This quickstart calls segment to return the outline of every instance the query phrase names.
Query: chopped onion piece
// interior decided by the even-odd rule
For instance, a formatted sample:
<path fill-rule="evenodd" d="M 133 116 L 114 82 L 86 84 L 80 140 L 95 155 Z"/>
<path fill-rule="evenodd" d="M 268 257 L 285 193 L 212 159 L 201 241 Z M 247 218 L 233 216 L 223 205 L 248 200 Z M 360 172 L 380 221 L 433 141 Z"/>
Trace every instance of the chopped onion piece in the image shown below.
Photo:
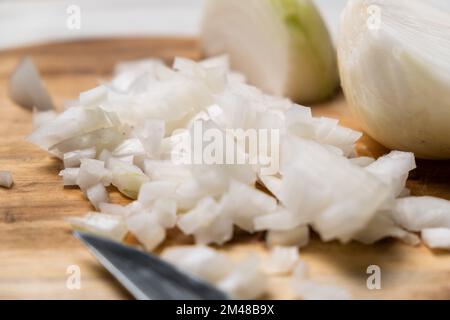
<path fill-rule="evenodd" d="M 378 159 L 365 168 L 390 186 L 395 197 L 399 196 L 404 188 L 410 171 L 416 168 L 415 158 L 413 153 L 402 152 L 398 151 L 392 151 L 392 152 Z"/>
<path fill-rule="evenodd" d="M 250 256 L 238 264 L 231 273 L 226 276 L 223 280 L 219 282 L 218 287 L 228 293 L 235 299 L 255 299 L 263 295 L 267 287 L 266 279 L 260 269 L 259 260 L 257 256 Z"/>
<path fill-rule="evenodd" d="M 188 211 L 192 209 L 196 206 L 197 202 L 208 195 L 208 191 L 203 188 L 201 188 L 197 180 L 192 178 L 181 183 L 177 188 L 175 195 L 180 210 L 184 211 Z"/>
<path fill-rule="evenodd" d="M 314 118 L 312 122 L 314 130 L 314 136 L 315 140 L 319 142 L 339 149 L 338 153 L 342 153 L 343 155 L 348 156 L 354 151 L 354 146 L 357 141 L 362 137 L 362 133 L 348 128 L 343 127 L 338 125 L 339 121 L 336 119 L 323 117 L 319 118 Z"/>
<path fill-rule="evenodd" d="M 218 55 L 216 56 L 210 57 L 203 60 L 199 62 L 200 65 L 205 68 L 222 68 L 228 71 L 230 71 L 230 60 L 228 55 Z"/>
<path fill-rule="evenodd" d="M 282 189 L 280 193 L 280 200 L 286 208 L 297 216 L 297 224 L 304 224 L 312 223 L 313 227 L 325 241 L 337 239 L 347 243 L 354 234 L 362 230 L 376 214 L 380 207 L 384 206 L 391 194 L 382 182 L 364 169 L 353 165 L 345 158 L 334 154 L 317 142 L 295 139 L 284 145 L 283 151 L 284 155 Z"/>
<path fill-rule="evenodd" d="M 134 156 L 145 155 L 146 152 L 140 140 L 135 138 L 131 138 L 133 139 L 127 139 L 125 140 L 111 152 L 114 157 L 120 158 L 130 156 Z"/>
<path fill-rule="evenodd" d="M 195 207 L 186 213 L 180 216 L 177 225 L 180 230 L 186 234 L 193 234 L 197 244 L 207 244 L 214 243 L 220 245 L 230 240 L 233 234 L 233 223 L 232 218 L 224 208 L 223 202 L 219 203 L 215 202 L 211 197 L 207 197 L 200 200 Z"/>
<path fill-rule="evenodd" d="M 298 281 L 294 284 L 294 288 L 297 296 L 305 300 L 351 300 L 351 294 L 346 290 L 342 288 L 336 286 L 319 283 L 311 280 L 304 280 L 302 281 Z"/>
<path fill-rule="evenodd" d="M 115 70 L 115 76 L 112 82 L 112 87 L 120 91 L 125 92 L 131 90 L 135 86 L 137 81 L 144 76 L 148 75 L 150 79 L 154 78 L 157 74 L 158 67 L 163 66 L 163 62 L 157 59 L 143 59 L 135 61 L 123 62 L 116 65 Z"/>
<path fill-rule="evenodd" d="M 161 198 L 156 200 L 151 211 L 157 215 L 159 224 L 165 228 L 171 228 L 175 227 L 177 220 L 177 204 L 175 200 L 166 198 Z"/>
<path fill-rule="evenodd" d="M 127 216 L 130 212 L 130 211 L 127 207 L 116 204 L 114 204 L 106 202 L 103 202 L 99 204 L 99 206 L 100 212 L 103 213 L 111 215 L 123 216 L 123 217 Z"/>
<path fill-rule="evenodd" d="M 421 237 L 424 242 L 429 248 L 450 250 L 450 228 L 434 228 L 432 229 L 426 229 L 422 230 L 421 235 Z"/>
<path fill-rule="evenodd" d="M 99 105 L 100 104 L 107 98 L 107 89 L 102 85 L 99 86 L 95 88 L 81 93 L 79 97 L 79 101 L 81 105 L 86 107 Z"/>
<path fill-rule="evenodd" d="M 279 198 L 280 190 L 281 192 L 282 183 L 281 179 L 275 176 L 261 175 L 258 177 L 260 181 L 275 197 Z"/>
<path fill-rule="evenodd" d="M 143 173 L 141 169 L 136 166 L 124 162 L 116 159 L 110 158 L 108 162 L 108 167 L 112 172 L 112 184 L 117 187 L 120 192 L 125 195 L 133 199 L 137 198 L 141 185 L 149 180 L 147 176 Z"/>
<path fill-rule="evenodd" d="M 105 162 L 105 164 L 107 164 L 109 159 L 112 157 L 112 153 L 106 149 L 105 149 L 103 150 L 102 150 L 98 156 L 98 160 Z"/>
<path fill-rule="evenodd" d="M 135 165 L 135 156 L 131 155 L 126 155 L 128 156 L 116 157 L 111 157 L 108 159 L 108 163 L 110 159 L 113 159 L 118 160 L 124 163 L 131 165 Z M 140 167 L 136 165 L 139 169 L 141 169 Z"/>
<path fill-rule="evenodd" d="M 7 188 L 11 188 L 13 184 L 13 180 L 12 175 L 10 171 L 0 171 L 0 186 L 3 187 Z"/>
<path fill-rule="evenodd" d="M 294 268 L 299 260 L 299 255 L 297 247 L 283 247 L 277 246 L 272 248 L 270 253 L 270 257 L 265 267 L 265 272 L 269 274 L 273 274 L 278 275 L 291 273 Z"/>
<path fill-rule="evenodd" d="M 307 279 L 309 276 L 309 268 L 307 264 L 303 261 L 299 261 L 294 268 L 294 269 L 292 273 L 292 278 L 296 281 Z"/>
<path fill-rule="evenodd" d="M 161 198 L 173 198 L 175 191 L 177 187 L 177 183 L 170 181 L 151 181 L 143 184 L 140 189 L 137 200 L 144 208 L 151 208 L 155 201 Z"/>
<path fill-rule="evenodd" d="M 278 231 L 272 230 L 267 232 L 266 237 L 266 243 L 270 246 L 291 246 L 302 247 L 306 246 L 309 242 L 310 233 L 309 232 L 309 227 L 303 225 L 292 229 L 284 231 Z"/>
<path fill-rule="evenodd" d="M 155 158 L 159 156 L 161 152 L 162 142 L 165 135 L 165 122 L 161 120 L 146 120 L 142 126 L 134 129 L 132 134 L 140 141 L 148 156 Z"/>
<path fill-rule="evenodd" d="M 67 168 L 79 167 L 81 164 L 81 160 L 84 159 L 94 159 L 96 155 L 96 151 L 95 146 L 91 148 L 82 150 L 77 150 L 65 153 L 64 154 L 63 159 L 64 163 L 64 167 Z"/>
<path fill-rule="evenodd" d="M 62 159 L 61 155 L 67 152 L 95 147 L 97 151 L 100 155 L 105 149 L 112 150 L 118 145 L 122 142 L 124 137 L 123 128 L 113 127 L 106 128 L 96 129 L 88 133 L 82 133 L 61 141 L 49 147 L 49 151 Z"/>
<path fill-rule="evenodd" d="M 225 194 L 221 202 L 224 207 L 224 211 L 232 215 L 234 223 L 240 228 L 249 232 L 255 231 L 254 221 L 255 217 L 264 215 L 273 212 L 277 207 L 277 203 L 276 199 L 258 190 L 240 182 L 232 181 L 228 193 Z"/>
<path fill-rule="evenodd" d="M 390 211 L 382 211 L 377 213 L 370 223 L 359 233 L 352 238 L 365 244 L 372 244 L 382 239 L 389 237 L 397 238 L 401 240 L 405 243 L 409 245 L 415 246 L 420 244 L 420 240 L 418 236 L 412 233 L 406 231 L 401 228 L 396 224 L 392 218 Z"/>
<path fill-rule="evenodd" d="M 115 125 L 110 115 L 99 108 L 93 109 L 89 109 L 74 107 L 68 109 L 53 120 L 44 126 L 37 128 L 27 139 L 31 142 L 39 146 L 44 149 L 48 150 L 52 147 L 69 139 L 77 137 L 79 138 L 81 135 L 90 133 L 94 131 L 113 127 Z M 87 146 L 75 148 L 78 149 L 87 148 L 85 147 Z"/>
<path fill-rule="evenodd" d="M 409 197 L 397 199 L 393 210 L 392 217 L 397 224 L 410 231 L 420 231 L 424 229 L 435 228 L 450 228 L 450 201 L 433 197 L 424 196 L 422 197 Z"/>
<path fill-rule="evenodd" d="M 77 184 L 77 180 L 80 170 L 80 168 L 67 168 L 65 169 L 60 171 L 59 176 L 62 176 L 63 178 L 63 185 L 66 186 L 74 186 L 79 184 Z"/>
<path fill-rule="evenodd" d="M 87 197 L 93 206 L 98 210 L 100 209 L 99 205 L 101 204 L 99 203 L 105 203 L 109 202 L 109 196 L 105 187 L 102 182 L 88 188 L 86 192 Z"/>
<path fill-rule="evenodd" d="M 79 185 L 80 189 L 84 191 L 100 182 L 107 184 L 107 180 L 110 179 L 110 170 L 105 169 L 103 161 L 92 159 L 81 159 L 81 164 L 78 176 L 77 177 L 77 184 Z"/>
<path fill-rule="evenodd" d="M 177 225 L 185 234 L 193 234 L 200 229 L 207 227 L 214 221 L 217 217 L 219 213 L 219 206 L 217 202 L 212 198 L 208 197 L 200 201 L 196 207 L 188 212 L 182 215 L 179 219 Z"/>
<path fill-rule="evenodd" d="M 349 159 L 350 162 L 358 166 L 362 167 L 366 167 L 370 165 L 374 162 L 375 162 L 375 159 L 370 157 L 355 157 L 357 158 L 353 158 Z"/>
<path fill-rule="evenodd" d="M 54 109 L 53 103 L 41 79 L 38 71 L 30 57 L 25 57 L 20 62 L 13 73 L 10 80 L 10 95 L 12 100 L 19 105 L 28 109 L 31 110 L 35 108 L 42 111 Z"/>
<path fill-rule="evenodd" d="M 156 248 L 160 244 L 165 240 L 166 234 L 165 229 L 161 227 L 158 221 L 158 217 L 156 215 L 147 213 L 141 213 L 137 214 L 134 214 L 126 218 L 126 224 L 128 228 L 139 241 L 146 249 L 150 251 Z"/>
<path fill-rule="evenodd" d="M 70 217 L 66 220 L 76 229 L 85 232 L 93 233 L 94 234 L 105 237 L 110 238 L 114 240 L 121 241 L 127 233 L 127 229 L 122 218 L 118 216 L 101 213 L 93 212 L 89 213 L 83 217 Z"/>
<path fill-rule="evenodd" d="M 206 246 L 179 246 L 165 249 L 161 255 L 163 259 L 175 265 L 182 270 L 193 274 L 213 283 L 218 282 L 230 273 L 233 267 L 232 263 L 226 255 Z"/>
<path fill-rule="evenodd" d="M 51 110 L 44 111 L 40 111 L 34 107 L 33 112 L 33 130 L 35 130 L 41 126 L 48 123 L 56 118 L 58 114 L 55 111 Z"/>
<path fill-rule="evenodd" d="M 127 209 L 128 213 L 127 215 L 131 215 L 145 212 L 147 213 L 150 211 L 145 208 L 137 201 L 133 201 L 124 207 Z"/>
<path fill-rule="evenodd" d="M 146 160 L 144 165 L 145 169 L 144 171 L 151 180 L 169 180 L 181 182 L 186 180 L 192 177 L 192 173 L 187 166 L 181 165 L 176 164 L 169 160 L 151 160 Z"/>
<path fill-rule="evenodd" d="M 232 239 L 234 229 L 232 220 L 229 216 L 225 214 L 221 214 L 215 219 L 212 222 L 208 227 L 198 229 L 194 234 L 195 240 L 197 244 L 213 244 L 222 245 Z"/>
<path fill-rule="evenodd" d="M 296 221 L 295 215 L 288 210 L 281 208 L 274 212 L 266 215 L 258 216 L 254 219 L 254 229 L 257 231 L 269 230 L 282 231 L 291 230 L 299 225 L 299 221 Z"/>

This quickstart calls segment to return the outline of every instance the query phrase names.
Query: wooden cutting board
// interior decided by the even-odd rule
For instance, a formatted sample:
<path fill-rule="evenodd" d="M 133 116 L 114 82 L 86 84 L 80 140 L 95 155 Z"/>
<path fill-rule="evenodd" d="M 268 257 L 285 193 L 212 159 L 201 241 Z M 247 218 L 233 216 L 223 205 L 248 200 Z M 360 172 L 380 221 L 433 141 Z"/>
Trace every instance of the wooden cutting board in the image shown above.
<path fill-rule="evenodd" d="M 76 98 L 79 92 L 92 88 L 102 79 L 108 79 L 113 66 L 118 61 L 154 56 L 160 57 L 169 62 L 177 55 L 195 59 L 201 56 L 195 39 L 154 38 L 150 39 L 101 40 L 45 45 L 0 52 L 0 170 L 12 170 L 15 186 L 9 190 L 0 188 L 0 298 L 77 299 L 121 299 L 130 297 L 96 261 L 72 235 L 64 218 L 73 215 L 81 215 L 93 209 L 77 188 L 63 188 L 58 172 L 63 167 L 58 160 L 24 140 L 31 131 L 31 113 L 12 104 L 8 97 L 8 78 L 21 57 L 25 55 L 31 55 L 41 72 L 53 99 L 59 107 L 66 100 Z M 450 253 L 429 250 L 423 246 L 410 247 L 391 239 L 369 247 L 355 243 L 342 245 L 335 242 L 323 243 L 314 237 L 309 246 L 301 250 L 301 257 L 309 264 L 313 279 L 342 286 L 350 290 L 355 298 L 408 299 L 450 299 Z M 450 162 L 419 162 L 419 168 L 413 172 L 408 184 L 414 195 L 433 195 L 450 199 Z M 314 107 L 314 114 L 332 116 L 341 119 L 343 124 L 359 129 L 358 123 L 353 119 L 347 109 L 342 95 L 338 95 L 334 101 Z M 235 258 L 254 251 L 267 255 L 261 235 L 239 237 L 224 249 Z M 293 298 L 287 277 L 270 278 L 270 292 L 266 298 Z M 369 265 L 377 265 L 381 267 L 382 290 L 368 290 L 366 284 L 367 277 L 366 270 Z M 378 156 L 387 151 L 367 136 L 357 145 L 360 154 Z M 71 290 L 66 287 L 67 268 L 72 265 L 80 266 L 81 273 L 81 290 Z M 112 189 L 112 202 L 125 203 L 129 201 Z M 172 237 L 165 245 L 190 242 L 189 238 Z"/>

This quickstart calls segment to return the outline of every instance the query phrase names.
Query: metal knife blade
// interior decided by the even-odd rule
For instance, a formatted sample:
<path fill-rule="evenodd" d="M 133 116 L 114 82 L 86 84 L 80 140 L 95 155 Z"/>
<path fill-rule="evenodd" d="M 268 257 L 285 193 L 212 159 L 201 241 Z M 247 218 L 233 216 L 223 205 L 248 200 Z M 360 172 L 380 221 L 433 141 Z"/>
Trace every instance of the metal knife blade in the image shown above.
<path fill-rule="evenodd" d="M 106 269 L 137 299 L 142 300 L 163 300 L 168 299 L 191 300 L 207 299 L 210 300 L 219 300 L 230 299 L 227 295 L 210 284 L 189 274 L 183 272 L 166 262 L 155 256 L 111 240 L 76 231 L 74 235 L 84 243 L 91 252 Z"/>

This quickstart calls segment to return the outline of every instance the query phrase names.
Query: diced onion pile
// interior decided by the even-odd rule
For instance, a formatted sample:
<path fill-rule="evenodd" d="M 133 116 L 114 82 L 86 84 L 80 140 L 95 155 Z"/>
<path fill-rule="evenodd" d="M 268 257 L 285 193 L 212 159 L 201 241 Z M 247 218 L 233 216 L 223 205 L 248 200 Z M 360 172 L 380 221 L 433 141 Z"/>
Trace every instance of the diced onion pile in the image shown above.
<path fill-rule="evenodd" d="M 112 81 L 80 94 L 79 100 L 55 118 L 50 114 L 41 117 L 35 130 L 28 139 L 63 160 L 65 167 L 60 173 L 66 186 L 78 185 L 99 213 L 90 212 L 85 218 L 69 218 L 74 227 L 121 241 L 130 231 L 147 250 L 153 250 L 165 240 L 168 229 L 177 228 L 187 235 L 192 235 L 198 247 L 169 249 L 162 255 L 168 260 L 215 283 L 235 297 L 255 298 L 264 293 L 265 283 L 256 258 L 251 257 L 235 265 L 206 245 L 215 244 L 221 245 L 231 240 L 237 227 L 249 233 L 265 231 L 267 244 L 275 249 L 268 267 L 271 274 L 292 273 L 298 284 L 295 288 L 301 297 L 349 297 L 343 290 L 305 280 L 305 265 L 298 263 L 298 248 L 308 243 L 311 228 L 325 241 L 338 240 L 344 243 L 354 240 L 369 244 L 387 237 L 395 237 L 413 245 L 421 242 L 415 232 L 422 231 L 429 247 L 448 246 L 449 233 L 436 228 L 450 228 L 450 202 L 428 197 L 409 197 L 405 185 L 409 171 L 415 168 L 414 154 L 395 151 L 377 160 L 365 157 L 357 157 L 354 147 L 361 133 L 339 126 L 337 120 L 312 116 L 310 108 L 297 105 L 286 99 L 267 95 L 256 88 L 246 84 L 244 76 L 230 71 L 227 57 L 216 57 L 198 63 L 177 57 L 172 70 L 156 59 L 118 64 Z M 180 134 L 178 129 L 189 129 L 199 120 L 204 126 L 222 131 L 229 129 L 278 129 L 280 133 L 280 168 L 273 175 L 262 175 L 257 166 L 247 164 L 233 165 L 191 165 L 174 163 L 170 158 Z M 110 204 L 106 186 L 114 186 L 126 196 L 136 200 L 125 206 Z M 259 191 L 258 184 L 271 192 Z"/>

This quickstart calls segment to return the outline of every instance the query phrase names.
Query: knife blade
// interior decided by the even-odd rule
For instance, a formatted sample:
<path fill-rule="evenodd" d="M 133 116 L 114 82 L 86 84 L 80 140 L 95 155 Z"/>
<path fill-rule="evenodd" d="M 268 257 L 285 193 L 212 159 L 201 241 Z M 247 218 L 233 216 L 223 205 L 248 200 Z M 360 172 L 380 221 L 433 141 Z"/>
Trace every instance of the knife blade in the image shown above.
<path fill-rule="evenodd" d="M 224 300 L 229 298 L 225 293 L 217 289 L 212 285 L 194 276 L 181 271 L 177 268 L 154 255 L 142 251 L 108 239 L 81 232 L 75 231 L 74 236 L 81 240 L 102 265 L 138 300 L 198 300 L 202 299 L 213 300 Z"/>

